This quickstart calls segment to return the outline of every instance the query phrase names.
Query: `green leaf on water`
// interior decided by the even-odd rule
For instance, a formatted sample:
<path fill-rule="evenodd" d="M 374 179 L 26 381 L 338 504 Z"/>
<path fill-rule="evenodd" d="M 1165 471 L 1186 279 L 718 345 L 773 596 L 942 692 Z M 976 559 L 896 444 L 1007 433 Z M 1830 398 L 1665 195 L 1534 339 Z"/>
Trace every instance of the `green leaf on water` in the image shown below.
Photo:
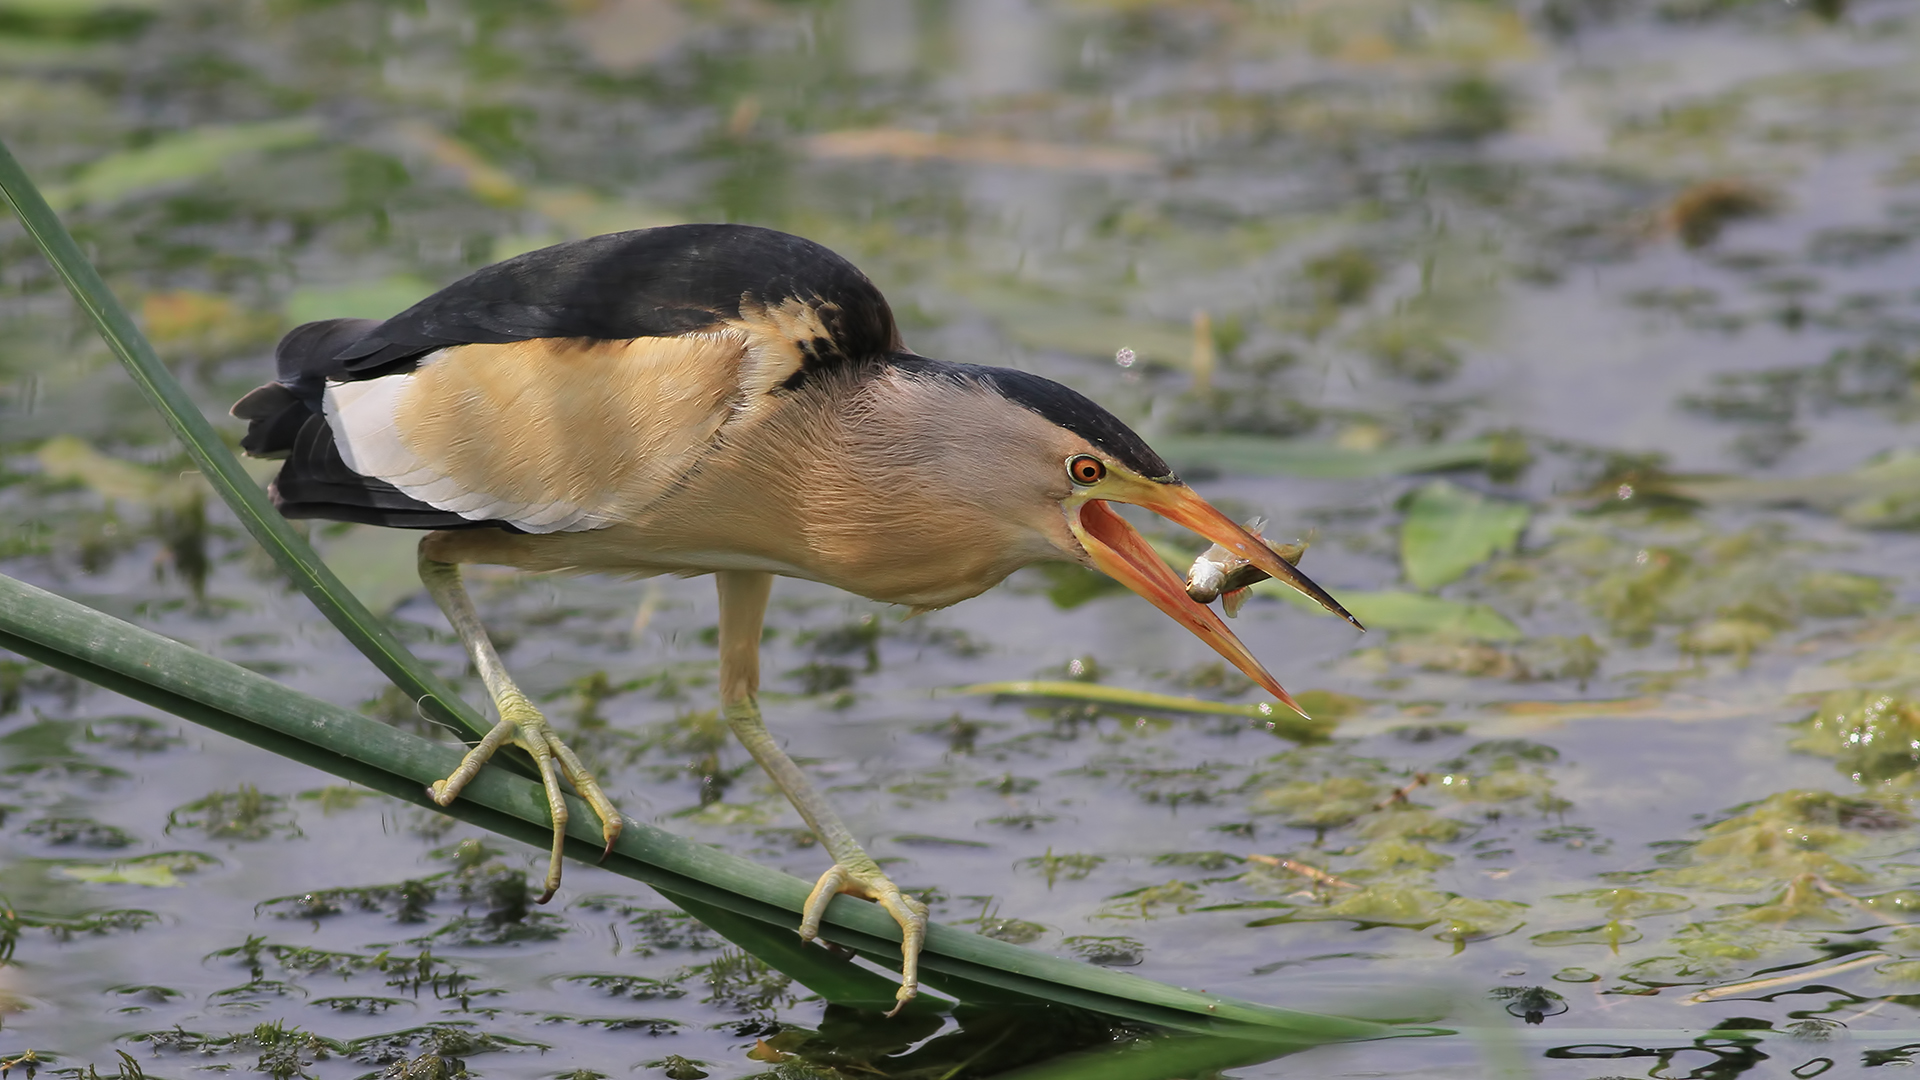
<path fill-rule="evenodd" d="M 1346 824 L 1375 809 L 1392 788 L 1380 783 L 1351 776 L 1336 776 L 1317 781 L 1295 780 L 1264 790 L 1250 802 L 1252 813 L 1282 815 L 1291 827 L 1329 828 Z"/>
<path fill-rule="evenodd" d="M 47 479 L 83 484 L 107 500 L 121 500 L 150 505 L 175 505 L 200 496 L 206 489 L 195 474 L 170 474 L 104 454 L 80 439 L 70 436 L 59 436 L 42 444 L 35 454 Z"/>
<path fill-rule="evenodd" d="M 1617 953 L 1620 945 L 1636 943 L 1644 938 L 1644 934 L 1633 924 L 1613 919 L 1605 924 L 1581 928 L 1550 931 L 1533 935 L 1530 940 L 1533 944 L 1544 947 L 1553 947 L 1597 944 L 1606 946 Z"/>
<path fill-rule="evenodd" d="M 1556 900 L 1592 903 L 1614 919 L 1680 913 L 1691 909 L 1696 905 L 1685 896 L 1672 893 L 1650 892 L 1629 888 L 1605 888 L 1555 896 Z"/>
<path fill-rule="evenodd" d="M 1408 501 L 1401 536 L 1401 556 L 1406 579 L 1417 588 L 1430 589 L 1452 582 L 1500 551 L 1512 549 L 1530 519 L 1532 511 L 1525 505 L 1495 500 L 1442 479 L 1423 486 Z"/>
<path fill-rule="evenodd" d="M 1178 468 L 1199 465 L 1243 473 L 1288 475 L 1322 479 L 1357 479 L 1485 465 L 1493 457 L 1498 446 L 1495 439 L 1479 439 L 1455 443 L 1388 447 L 1371 450 L 1354 449 L 1329 442 L 1278 439 L 1225 434 L 1201 436 L 1173 436 L 1154 439 L 1155 448 Z"/>
<path fill-rule="evenodd" d="M 1879 529 L 1911 529 L 1920 526 L 1920 453 L 1904 450 L 1881 456 L 1849 472 L 1822 476 L 1771 478 L 1674 476 L 1647 485 L 1651 493 L 1669 495 L 1713 505 L 1803 506 L 1838 515 L 1842 520 L 1857 527 Z"/>
<path fill-rule="evenodd" d="M 334 318 L 369 318 L 384 319 L 400 312 L 434 291 L 434 286 L 421 278 L 402 274 L 379 279 L 332 286 L 311 286 L 295 289 L 286 299 L 285 308 L 289 321 L 296 324 Z"/>
<path fill-rule="evenodd" d="M 958 694 L 1054 698 L 1126 706 L 1157 711 L 1266 718 L 1285 711 L 1270 703 L 1238 704 L 1182 697 L 1126 688 L 1063 680 L 1017 680 L 976 684 L 953 688 L 946 692 Z"/>
<path fill-rule="evenodd" d="M 163 136 L 142 148 L 117 152 L 88 163 L 69 183 L 47 190 L 47 202 L 57 208 L 112 202 L 149 190 L 217 174 L 234 159 L 244 155 L 292 148 L 312 143 L 321 136 L 321 126 L 309 117 L 285 120 L 205 127 Z"/>
<path fill-rule="evenodd" d="M 0 5 L 0 12 L 29 19 L 67 19 L 130 12 L 151 12 L 163 7 L 167 0 L 5 0 Z"/>
<path fill-rule="evenodd" d="M 1885 691 L 1848 688 L 1825 693 L 1814 712 L 1794 726 L 1801 733 L 1790 745 L 1794 750 L 1836 760 L 1840 771 L 1864 783 L 1905 784 L 1920 765 L 1920 706 L 1905 695 Z"/>
<path fill-rule="evenodd" d="M 1158 712 L 1237 716 L 1269 721 L 1293 730 L 1306 737 L 1322 737 L 1332 724 L 1303 720 L 1285 708 L 1270 702 L 1239 704 L 1182 697 L 1126 688 L 1063 680 L 1017 680 L 977 684 L 953 688 L 944 692 L 957 694 L 1049 698 L 1112 705 Z"/>
<path fill-rule="evenodd" d="M 1395 590 L 1366 592 L 1339 590 L 1337 594 L 1341 602 L 1370 629 L 1448 635 L 1492 642 L 1519 640 L 1525 636 L 1514 623 L 1490 606 Z M 1256 593 L 1275 596 L 1317 613 L 1324 609 L 1285 585 L 1269 580 L 1252 585 Z"/>
<path fill-rule="evenodd" d="M 1342 893 L 1323 906 L 1299 908 L 1284 915 L 1254 920 L 1246 925 L 1255 927 L 1317 921 L 1350 921 L 1363 925 L 1386 925 L 1424 929 L 1441 923 L 1437 937 L 1457 943 L 1508 933 L 1520 925 L 1528 905 L 1516 901 L 1478 900 L 1432 889 L 1383 883 Z"/>
<path fill-rule="evenodd" d="M 176 887 L 180 885 L 179 875 L 192 873 L 203 868 L 220 865 L 219 859 L 190 850 L 158 853 L 134 859 L 97 863 L 77 862 L 58 867 L 54 872 L 60 877 L 98 884 L 129 884 L 153 887 Z"/>

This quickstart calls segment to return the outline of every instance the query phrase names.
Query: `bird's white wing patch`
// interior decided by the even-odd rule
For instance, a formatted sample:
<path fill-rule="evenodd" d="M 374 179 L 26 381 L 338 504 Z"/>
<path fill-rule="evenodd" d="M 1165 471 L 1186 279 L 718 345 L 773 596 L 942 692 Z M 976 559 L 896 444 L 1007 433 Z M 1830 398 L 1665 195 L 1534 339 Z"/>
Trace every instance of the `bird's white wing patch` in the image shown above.
<path fill-rule="evenodd" d="M 344 463 L 355 472 L 384 480 L 412 498 L 474 521 L 504 521 L 532 533 L 590 530 L 628 519 L 666 491 L 707 453 L 737 398 L 746 342 L 737 331 L 612 342 L 553 339 L 448 348 L 430 355 L 412 372 L 328 385 L 324 408 Z"/>

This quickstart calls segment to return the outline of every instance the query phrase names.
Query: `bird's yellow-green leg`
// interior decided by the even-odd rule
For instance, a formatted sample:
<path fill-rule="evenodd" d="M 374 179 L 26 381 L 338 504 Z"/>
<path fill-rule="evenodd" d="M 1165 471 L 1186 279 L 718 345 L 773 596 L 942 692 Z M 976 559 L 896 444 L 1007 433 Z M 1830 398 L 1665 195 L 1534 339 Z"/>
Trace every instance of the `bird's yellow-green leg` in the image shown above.
<path fill-rule="evenodd" d="M 449 805 L 502 745 L 511 742 L 530 753 L 539 769 L 549 804 L 555 834 L 540 904 L 552 898 L 561 881 L 561 862 L 568 816 L 558 777 L 563 774 L 599 817 L 608 851 L 622 830 L 622 817 L 577 756 L 563 743 L 540 712 L 508 676 L 462 582 L 458 565 L 429 559 L 423 550 L 418 563 L 421 579 L 462 640 L 497 709 L 500 720 L 448 778 L 432 784 L 428 793 L 440 806 Z"/>
<path fill-rule="evenodd" d="M 918 957 L 927 931 L 927 905 L 904 895 L 857 842 L 850 831 L 765 728 L 758 709 L 759 645 L 773 575 L 755 571 L 720 571 L 716 575 L 720 600 L 719 646 L 722 706 L 730 727 L 749 752 L 781 788 L 835 862 L 819 880 L 807 899 L 799 931 L 803 941 L 816 938 L 827 906 L 835 895 L 843 893 L 878 903 L 902 926 L 902 981 L 891 1016 L 918 994 Z"/>

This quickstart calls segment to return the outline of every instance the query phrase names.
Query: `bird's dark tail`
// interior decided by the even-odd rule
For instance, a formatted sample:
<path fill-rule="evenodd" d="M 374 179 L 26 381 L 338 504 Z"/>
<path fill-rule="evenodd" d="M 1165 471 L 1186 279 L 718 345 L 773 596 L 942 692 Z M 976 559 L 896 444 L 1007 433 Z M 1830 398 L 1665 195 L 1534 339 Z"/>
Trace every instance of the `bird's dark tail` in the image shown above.
<path fill-rule="evenodd" d="M 326 379 L 348 373 L 336 356 L 381 323 L 371 319 L 336 319 L 304 324 L 289 332 L 275 349 L 278 378 L 250 392 L 231 408 L 232 415 L 249 422 L 240 446 L 251 456 L 286 461 L 268 491 L 276 507 L 288 518 L 319 518 L 403 528 L 436 529 L 500 526 L 494 522 L 475 522 L 410 497 L 385 481 L 356 473 L 344 463 L 323 412 Z"/>
<path fill-rule="evenodd" d="M 288 458 L 307 419 L 321 415 L 325 379 L 345 372 L 344 363 L 334 357 L 380 324 L 370 319 L 335 319 L 304 324 L 287 333 L 275 348 L 277 379 L 249 393 L 232 407 L 231 414 L 250 423 L 241 443 L 243 450 L 255 457 L 278 459 Z"/>

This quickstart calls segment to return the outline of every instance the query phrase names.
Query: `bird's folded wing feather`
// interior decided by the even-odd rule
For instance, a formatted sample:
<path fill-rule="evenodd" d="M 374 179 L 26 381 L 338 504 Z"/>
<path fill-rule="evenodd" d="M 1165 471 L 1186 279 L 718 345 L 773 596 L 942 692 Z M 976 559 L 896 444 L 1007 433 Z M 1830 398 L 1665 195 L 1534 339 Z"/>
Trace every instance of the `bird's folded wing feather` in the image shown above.
<path fill-rule="evenodd" d="M 286 452 L 287 433 L 300 432 L 276 486 L 286 513 L 417 527 L 499 524 L 534 533 L 594 529 L 627 519 L 672 489 L 721 440 L 723 432 L 773 413 L 815 370 L 887 356 L 903 347 L 885 300 L 854 267 L 819 245 L 773 231 L 739 226 L 689 225 L 598 237 L 534 252 L 482 270 L 378 326 L 342 320 L 295 329 L 282 344 L 280 385 L 324 414 L 299 422 L 279 414 L 288 404 L 268 386 L 242 402 L 259 452 Z"/>
<path fill-rule="evenodd" d="M 432 354 L 410 372 L 328 385 L 324 410 L 344 463 L 356 473 L 384 481 L 413 499 L 472 521 L 502 521 L 528 533 L 602 528 L 639 513 L 698 465 L 725 427 L 772 405 L 764 372 L 746 334 L 730 331 L 609 342 L 554 339 L 451 347 Z"/>

